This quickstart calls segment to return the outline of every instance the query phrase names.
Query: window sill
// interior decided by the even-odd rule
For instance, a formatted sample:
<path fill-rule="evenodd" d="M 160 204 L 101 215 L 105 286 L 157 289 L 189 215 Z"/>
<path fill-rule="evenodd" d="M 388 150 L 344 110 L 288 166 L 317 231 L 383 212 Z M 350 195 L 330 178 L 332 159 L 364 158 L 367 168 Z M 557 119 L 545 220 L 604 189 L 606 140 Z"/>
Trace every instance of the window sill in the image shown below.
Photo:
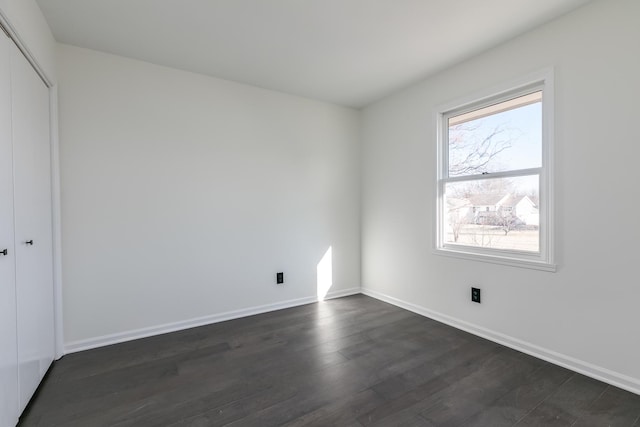
<path fill-rule="evenodd" d="M 513 258 L 506 256 L 500 256 L 468 252 L 463 250 L 444 248 L 433 249 L 433 253 L 437 255 L 451 257 L 466 260 L 480 262 L 484 262 L 509 266 L 514 267 L 531 269 L 550 272 L 556 272 L 557 268 L 556 264 L 535 260 L 530 260 L 517 258 Z"/>

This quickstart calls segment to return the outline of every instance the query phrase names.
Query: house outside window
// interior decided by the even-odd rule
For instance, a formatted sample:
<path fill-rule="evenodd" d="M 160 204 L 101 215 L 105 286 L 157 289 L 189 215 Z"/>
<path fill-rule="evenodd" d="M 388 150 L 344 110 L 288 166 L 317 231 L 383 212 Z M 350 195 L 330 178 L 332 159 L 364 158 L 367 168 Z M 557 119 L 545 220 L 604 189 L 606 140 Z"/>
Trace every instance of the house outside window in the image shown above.
<path fill-rule="evenodd" d="M 436 253 L 517 266 L 554 271 L 552 238 L 553 230 L 551 173 L 552 169 L 552 145 L 553 91 L 552 72 L 546 71 L 521 82 L 488 92 L 487 96 L 473 97 L 439 109 L 437 113 L 438 127 L 438 188 L 436 238 Z"/>

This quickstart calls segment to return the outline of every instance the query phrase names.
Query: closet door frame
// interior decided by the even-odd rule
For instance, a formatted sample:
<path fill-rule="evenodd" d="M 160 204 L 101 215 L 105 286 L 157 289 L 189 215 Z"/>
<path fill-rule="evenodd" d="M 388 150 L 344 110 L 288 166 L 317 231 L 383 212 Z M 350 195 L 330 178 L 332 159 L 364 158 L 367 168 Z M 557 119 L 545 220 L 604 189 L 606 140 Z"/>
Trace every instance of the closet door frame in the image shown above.
<path fill-rule="evenodd" d="M 4 31 L 23 54 L 47 87 L 49 92 L 50 130 L 51 165 L 52 226 L 53 258 L 54 313 L 55 359 L 59 359 L 65 354 L 63 330 L 62 291 L 62 265 L 61 254 L 60 179 L 59 144 L 58 121 L 58 93 L 57 86 L 54 81 L 42 67 L 37 59 L 11 22 L 4 10 L 0 9 L 0 31 Z"/>

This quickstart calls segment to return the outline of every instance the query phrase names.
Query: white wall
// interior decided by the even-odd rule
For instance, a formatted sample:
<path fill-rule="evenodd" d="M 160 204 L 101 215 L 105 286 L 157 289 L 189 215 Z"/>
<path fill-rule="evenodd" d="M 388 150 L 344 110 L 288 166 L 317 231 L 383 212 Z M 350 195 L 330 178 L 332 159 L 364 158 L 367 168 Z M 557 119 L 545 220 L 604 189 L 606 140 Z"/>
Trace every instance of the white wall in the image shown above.
<path fill-rule="evenodd" d="M 333 251 L 333 292 L 359 289 L 359 117 L 357 111 L 261 89 L 61 44 L 58 51 L 63 237 L 63 263 L 65 340 L 68 348 L 75 349 L 159 331 L 153 327 L 254 307 L 316 297 L 317 265 L 330 246 Z M 282 287 L 275 284 L 275 273 L 283 270 L 286 282 Z"/>
<path fill-rule="evenodd" d="M 640 174 L 640 129 L 637 125 L 640 95 L 638 43 L 640 39 L 640 3 L 636 0 L 600 0 L 366 108 L 363 113 L 362 282 L 365 291 L 417 310 L 565 364 L 640 393 L 640 336 L 638 332 L 640 291 L 637 269 L 640 228 L 637 221 Z M 436 106 L 548 66 L 555 66 L 556 86 L 556 149 L 557 274 L 457 259 L 432 254 L 435 207 L 436 137 L 434 114 Z M 470 303 L 470 285 L 479 285 L 483 292 L 483 304 Z"/>
<path fill-rule="evenodd" d="M 47 23 L 40 9 L 35 0 L 0 0 L 0 11 L 8 20 L 10 24 L 16 32 L 52 83 L 55 83 L 56 78 L 55 65 L 55 41 Z"/>

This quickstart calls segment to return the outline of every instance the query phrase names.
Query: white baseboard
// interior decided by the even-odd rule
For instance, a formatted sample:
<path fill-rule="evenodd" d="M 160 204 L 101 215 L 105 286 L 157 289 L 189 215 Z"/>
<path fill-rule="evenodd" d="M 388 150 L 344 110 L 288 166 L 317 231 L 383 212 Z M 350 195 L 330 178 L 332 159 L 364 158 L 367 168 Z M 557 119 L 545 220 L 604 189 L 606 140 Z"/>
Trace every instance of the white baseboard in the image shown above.
<path fill-rule="evenodd" d="M 328 293 L 325 299 L 332 299 L 361 293 L 462 330 L 560 366 L 631 392 L 640 395 L 640 380 L 536 345 L 432 310 L 398 299 L 376 291 L 364 288 L 351 288 Z M 144 328 L 67 343 L 65 347 L 65 354 L 72 353 L 152 336 L 244 317 L 317 302 L 318 297 L 307 297 L 232 311 L 156 326 Z"/>
<path fill-rule="evenodd" d="M 361 293 L 451 326 L 530 355 L 620 388 L 640 395 L 640 379 L 635 378 L 565 355 L 486 328 L 463 321 L 387 295 L 370 289 L 362 288 Z"/>
<path fill-rule="evenodd" d="M 252 307 L 170 323 L 112 334 L 81 340 L 71 342 L 66 344 L 64 348 L 66 354 L 78 352 L 91 349 L 138 339 L 216 323 L 268 312 L 289 308 L 312 303 L 318 302 L 318 297 L 307 297 L 276 303 Z M 330 299 L 353 295 L 360 293 L 360 288 L 350 288 L 348 289 L 329 292 L 324 299 Z"/>

